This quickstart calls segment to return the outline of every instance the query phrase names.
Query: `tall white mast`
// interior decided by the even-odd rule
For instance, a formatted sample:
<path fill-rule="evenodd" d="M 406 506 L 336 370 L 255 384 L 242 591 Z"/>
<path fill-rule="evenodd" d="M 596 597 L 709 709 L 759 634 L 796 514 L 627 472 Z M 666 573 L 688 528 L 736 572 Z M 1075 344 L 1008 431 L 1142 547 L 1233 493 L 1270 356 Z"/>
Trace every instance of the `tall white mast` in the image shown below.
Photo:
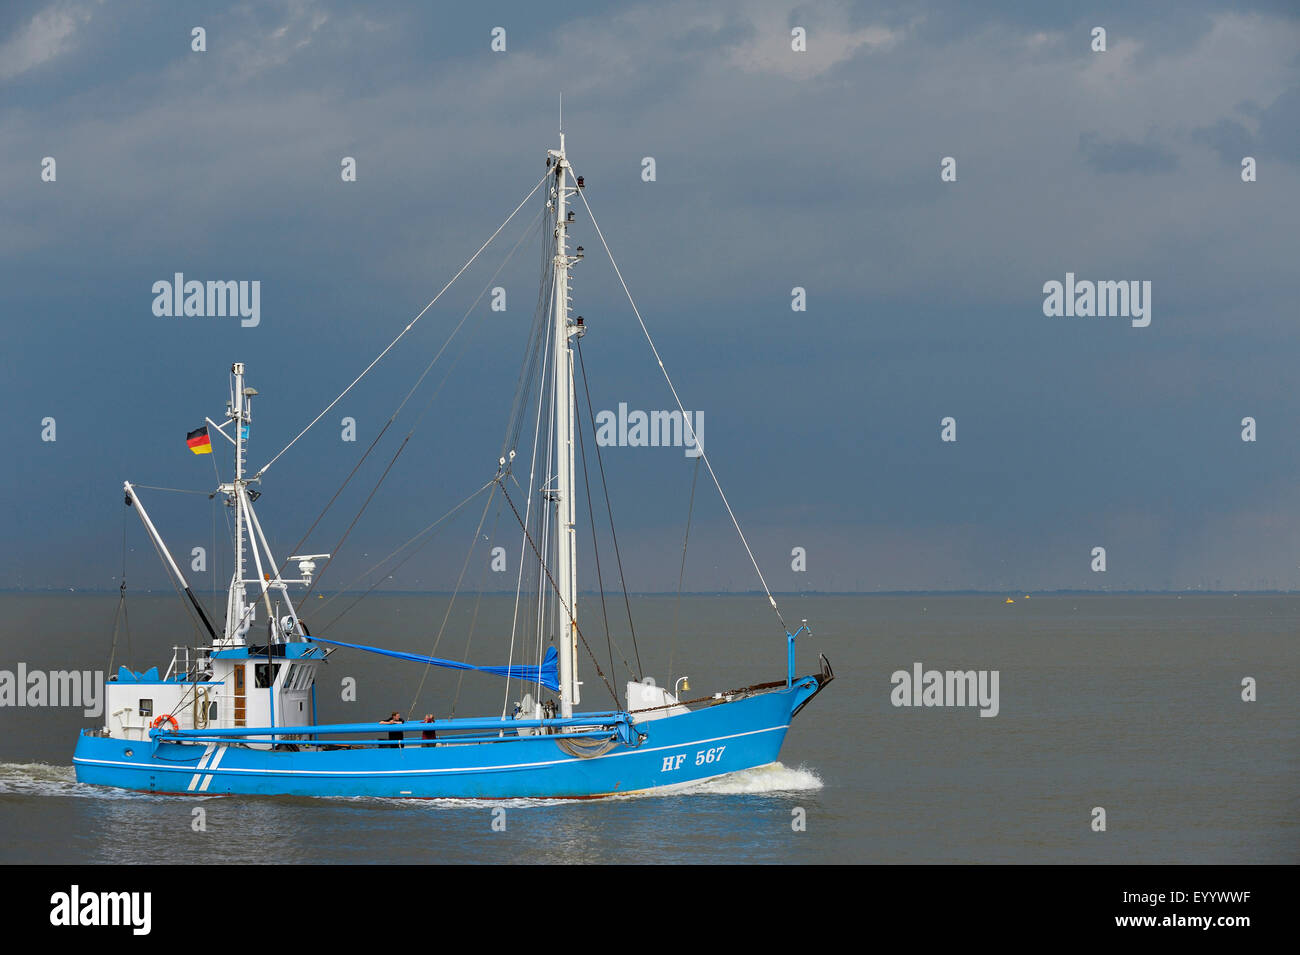
<path fill-rule="evenodd" d="M 259 478 L 255 475 L 251 480 L 245 477 L 245 449 L 251 417 L 251 401 L 258 394 L 256 389 L 245 386 L 244 363 L 233 363 L 232 368 L 233 393 L 225 415 L 235 428 L 233 436 L 227 435 L 223 427 L 218 432 L 233 442 L 235 455 L 234 476 L 231 482 L 219 484 L 218 491 L 227 495 L 235 511 L 235 568 L 228 595 L 226 626 L 222 643 L 236 646 L 248 644 L 247 634 L 255 620 L 255 606 L 260 595 L 267 614 L 269 642 L 276 642 L 301 628 L 297 612 L 288 594 L 287 583 L 310 584 L 310 577 L 315 568 L 315 560 L 329 555 L 300 555 L 288 559 L 298 560 L 303 579 L 285 581 L 252 505 L 258 494 L 247 486 Z M 277 621 L 271 595 L 271 590 L 278 590 L 288 612 L 287 617 Z M 247 560 L 246 545 L 250 547 L 257 575 L 250 579 L 245 577 Z M 250 584 L 259 587 L 250 603 L 247 589 Z M 264 568 L 263 553 L 267 562 Z"/>
<path fill-rule="evenodd" d="M 235 471 L 233 482 L 221 489 L 229 492 L 233 500 L 235 512 L 235 566 L 228 603 L 226 638 L 235 643 L 244 643 L 240 632 L 245 632 L 252 619 L 252 610 L 245 604 L 245 519 L 243 499 L 240 489 L 243 484 L 245 426 L 250 418 L 244 384 L 244 364 L 240 362 L 232 365 L 234 384 L 231 405 L 226 414 L 228 418 L 234 421 Z"/>
<path fill-rule="evenodd" d="M 556 514 L 556 585 L 558 593 L 561 716 L 569 717 L 580 698 L 576 663 L 577 635 L 575 517 L 573 425 L 574 415 L 573 359 L 570 338 L 576 331 L 569 319 L 569 269 L 575 259 L 568 254 L 566 212 L 569 167 L 565 157 L 564 136 L 561 130 L 559 150 L 548 151 L 555 161 L 554 199 L 556 212 L 554 271 L 554 352 L 555 426 L 557 461 L 554 495 Z"/>

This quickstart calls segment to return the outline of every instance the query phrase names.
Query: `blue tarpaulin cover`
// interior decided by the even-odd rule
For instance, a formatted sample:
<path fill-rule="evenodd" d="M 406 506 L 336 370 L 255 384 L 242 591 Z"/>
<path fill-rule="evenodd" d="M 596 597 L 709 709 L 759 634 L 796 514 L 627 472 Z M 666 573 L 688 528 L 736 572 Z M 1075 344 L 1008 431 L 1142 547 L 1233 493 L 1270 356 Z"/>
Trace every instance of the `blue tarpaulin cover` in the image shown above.
<path fill-rule="evenodd" d="M 552 691 L 559 691 L 558 655 L 555 647 L 548 647 L 541 667 L 526 665 L 498 666 L 482 666 L 406 652 L 340 642 L 309 635 L 309 640 L 330 645 L 375 653 L 387 656 L 451 669 L 472 670 L 534 683 L 538 682 Z"/>
<path fill-rule="evenodd" d="M 139 682 L 152 683 L 161 682 L 157 667 L 152 667 L 148 670 L 142 673 L 136 673 L 124 666 L 120 666 L 117 677 L 118 682 Z"/>

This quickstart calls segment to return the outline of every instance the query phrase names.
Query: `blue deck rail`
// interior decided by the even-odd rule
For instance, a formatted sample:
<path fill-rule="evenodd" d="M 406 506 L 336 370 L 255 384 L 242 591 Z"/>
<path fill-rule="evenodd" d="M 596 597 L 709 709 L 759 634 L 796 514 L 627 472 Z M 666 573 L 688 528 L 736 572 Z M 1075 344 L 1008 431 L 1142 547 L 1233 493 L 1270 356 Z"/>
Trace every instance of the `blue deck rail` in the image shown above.
<path fill-rule="evenodd" d="M 337 736 L 373 733 L 385 734 L 371 741 L 381 745 L 391 745 L 397 741 L 387 737 L 388 733 L 455 732 L 478 732 L 498 733 L 523 729 L 547 728 L 571 731 L 558 734 L 560 738 L 606 738 L 613 736 L 630 745 L 638 744 L 642 735 L 635 729 L 630 714 L 620 711 L 581 714 L 570 718 L 528 719 L 480 718 L 389 723 L 382 722 L 266 727 L 247 727 L 168 731 L 160 728 L 150 730 L 150 737 L 156 744 L 164 742 L 237 742 L 253 738 L 288 736 Z M 412 744 L 447 742 L 484 742 L 510 738 L 499 735 L 473 736 L 458 735 L 434 740 L 411 739 Z"/>

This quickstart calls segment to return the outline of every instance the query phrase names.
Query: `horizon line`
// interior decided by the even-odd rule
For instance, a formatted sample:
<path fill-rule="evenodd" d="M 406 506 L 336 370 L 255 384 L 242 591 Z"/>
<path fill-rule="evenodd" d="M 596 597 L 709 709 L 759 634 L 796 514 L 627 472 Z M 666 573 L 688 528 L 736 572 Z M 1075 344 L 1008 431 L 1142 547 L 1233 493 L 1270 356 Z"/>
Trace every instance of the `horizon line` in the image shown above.
<path fill-rule="evenodd" d="M 1000 596 L 1023 594 L 1018 600 L 1036 596 L 1167 595 L 1180 596 L 1186 594 L 1219 595 L 1300 595 L 1300 589 L 1265 588 L 1261 589 L 1095 589 L 1061 588 L 1052 590 L 932 589 L 772 591 L 773 595 L 785 597 L 829 596 Z M 750 596 L 765 597 L 765 592 L 761 590 L 636 591 L 629 590 L 627 596 L 650 597 Z M 71 593 L 101 595 L 118 594 L 119 588 L 84 588 L 48 587 L 44 588 L 0 588 L 0 594 L 64 594 Z M 458 592 L 445 590 L 409 590 L 392 589 L 371 591 L 357 590 L 327 591 L 317 595 L 322 597 L 349 594 L 361 594 L 395 596 L 448 596 Z M 175 592 L 160 589 L 130 591 L 135 596 L 176 596 Z M 487 596 L 514 596 L 514 589 L 475 592 Z M 578 591 L 581 596 L 599 597 L 600 591 Z"/>

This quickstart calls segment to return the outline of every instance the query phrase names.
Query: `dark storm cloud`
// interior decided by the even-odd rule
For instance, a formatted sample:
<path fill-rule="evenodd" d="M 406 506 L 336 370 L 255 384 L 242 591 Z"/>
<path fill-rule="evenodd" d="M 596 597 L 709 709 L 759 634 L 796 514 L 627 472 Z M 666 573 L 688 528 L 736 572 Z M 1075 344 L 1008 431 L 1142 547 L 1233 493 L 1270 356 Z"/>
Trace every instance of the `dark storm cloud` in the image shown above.
<path fill-rule="evenodd" d="M 332 3 L 120 5 L 61 1 L 0 9 L 0 335 L 8 357 L 5 494 L 30 504 L 11 516 L 0 582 L 87 584 L 113 575 L 121 531 L 114 509 L 122 477 L 176 485 L 208 481 L 168 443 L 220 400 L 224 367 L 241 357 L 265 395 L 257 442 L 269 454 L 316 413 L 422 306 L 539 176 L 563 88 L 570 154 L 689 407 L 703 408 L 720 475 L 777 570 L 804 539 L 822 576 L 784 574 L 786 586 L 862 586 L 1094 586 L 1085 556 L 1100 537 L 1119 542 L 1110 586 L 1179 586 L 1204 579 L 1300 581 L 1285 541 L 1300 508 L 1286 489 L 1296 467 L 1293 297 L 1295 200 L 1300 189 L 1300 25 L 1287 4 L 1100 4 L 1062 10 L 1044 4 L 604 4 L 556 15 L 543 5 L 410 7 Z M 602 405 L 665 406 L 617 283 L 600 265 L 592 229 L 580 222 L 589 255 L 576 280 Z M 685 502 L 661 503 L 659 490 L 689 491 L 689 465 L 615 451 L 607 465 L 633 486 L 624 518 L 648 545 L 629 556 L 644 587 L 674 588 Z M 181 270 L 200 278 L 262 279 L 264 324 L 251 337 L 211 322 L 169 323 L 150 314 L 150 284 Z M 478 436 L 500 440 L 498 409 L 486 398 L 439 420 L 434 454 L 399 487 L 409 501 L 451 492 L 479 476 Z M 1151 327 L 1043 316 L 1041 287 L 1072 272 L 1083 278 L 1152 280 L 1155 306 Z M 286 536 L 307 525 L 351 464 L 325 437 L 279 465 L 267 500 Z M 353 409 L 363 420 L 380 420 L 478 290 L 431 316 L 424 336 Z M 749 585 L 715 501 L 697 543 L 719 559 L 700 564 L 695 586 Z M 510 395 L 515 351 L 501 367 L 472 350 L 465 367 Z M 374 551 L 402 538 L 396 503 L 375 509 Z M 1247 148 L 1262 161 L 1260 181 L 1244 185 L 1235 168 Z M 483 334 L 516 346 L 515 312 Z M 56 447 L 35 439 L 46 414 L 61 421 Z M 958 444 L 939 444 L 939 420 L 958 418 Z M 1257 416 L 1261 441 L 1243 445 L 1238 421 Z M 41 157 L 58 158 L 58 184 L 38 181 Z M 358 182 L 340 184 L 340 157 L 358 158 Z M 490 29 L 508 29 L 508 53 L 489 51 Z M 808 52 L 790 51 L 791 27 L 807 27 Z M 190 52 L 190 29 L 203 24 L 209 51 Z M 1107 27 L 1108 52 L 1091 52 L 1090 29 Z M 792 287 L 807 289 L 809 312 L 790 312 Z M 657 182 L 640 181 L 644 156 L 656 158 Z M 939 180 L 944 156 L 956 159 L 957 182 Z M 210 535 L 206 510 L 189 533 Z"/>

